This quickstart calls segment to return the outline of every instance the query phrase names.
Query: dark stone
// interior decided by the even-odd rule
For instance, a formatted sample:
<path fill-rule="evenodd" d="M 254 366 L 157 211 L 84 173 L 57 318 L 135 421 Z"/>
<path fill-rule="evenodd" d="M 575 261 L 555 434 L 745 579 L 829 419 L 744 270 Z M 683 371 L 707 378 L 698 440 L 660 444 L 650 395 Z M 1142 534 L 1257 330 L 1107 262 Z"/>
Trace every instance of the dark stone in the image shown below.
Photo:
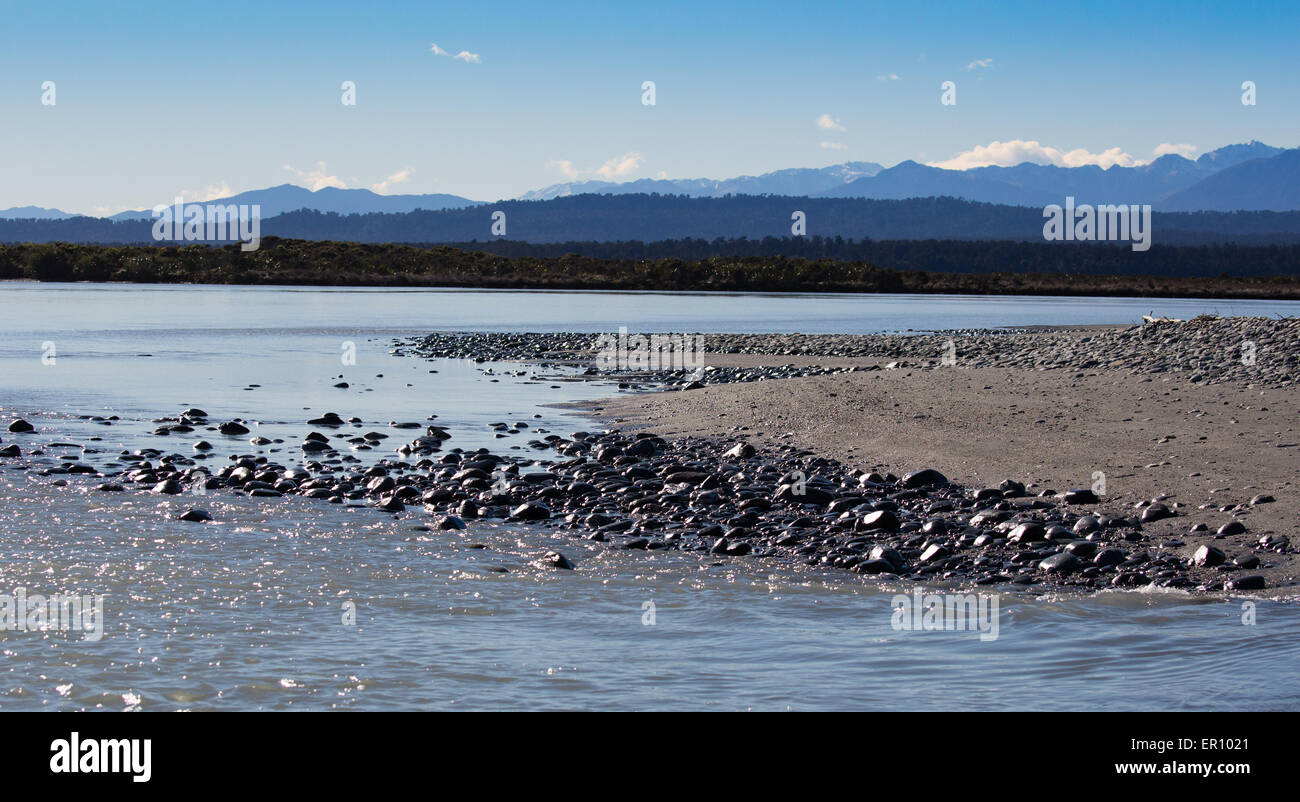
<path fill-rule="evenodd" d="M 1093 561 L 1094 565 L 1100 567 L 1120 565 L 1128 559 L 1125 554 L 1121 549 L 1115 548 L 1106 548 L 1097 553 Z"/>
<path fill-rule="evenodd" d="M 1046 558 L 1039 563 L 1039 569 L 1049 573 L 1068 575 L 1073 573 L 1081 568 L 1081 561 L 1071 552 L 1065 551 Z"/>
<path fill-rule="evenodd" d="M 904 564 L 902 556 L 894 549 L 888 546 L 874 546 L 870 553 L 870 560 L 883 560 L 889 563 L 896 571 L 901 570 Z"/>
<path fill-rule="evenodd" d="M 873 531 L 877 530 L 894 531 L 899 528 L 899 520 L 895 514 L 888 510 L 878 510 L 867 515 L 858 520 L 857 528 L 864 531 Z"/>
<path fill-rule="evenodd" d="M 647 457 L 651 457 L 655 455 L 656 451 L 656 446 L 652 439 L 648 438 L 644 438 L 638 440 L 626 448 L 625 453 L 632 456 Z"/>
<path fill-rule="evenodd" d="M 527 502 L 520 505 L 511 511 L 511 517 L 522 520 L 539 520 L 548 519 L 551 514 L 550 509 L 546 506 L 538 502 Z"/>
<path fill-rule="evenodd" d="M 903 488 L 911 489 L 948 484 L 947 478 L 936 470 L 927 468 L 911 472 L 905 475 L 900 482 Z"/>
<path fill-rule="evenodd" d="M 1065 550 L 1071 553 L 1082 559 L 1089 559 L 1093 557 L 1097 550 L 1097 544 L 1090 541 L 1077 541 L 1067 545 Z"/>
<path fill-rule="evenodd" d="M 1090 489 L 1071 489 L 1066 491 L 1063 499 L 1066 504 L 1096 504 L 1099 500 L 1094 491 Z"/>
<path fill-rule="evenodd" d="M 922 525 L 920 530 L 923 534 L 932 535 L 944 535 L 949 531 L 949 527 L 947 521 L 940 519 L 933 519 L 926 522 Z"/>
<path fill-rule="evenodd" d="M 1266 582 L 1263 576 L 1257 575 L 1248 575 L 1250 576 L 1239 577 L 1229 582 L 1225 586 L 1227 590 L 1263 590 L 1266 586 Z"/>
<path fill-rule="evenodd" d="M 835 496 L 829 492 L 816 487 L 782 484 L 774 496 L 774 500 L 798 504 L 813 504 L 821 506 L 826 505 L 835 500 Z"/>
<path fill-rule="evenodd" d="M 1227 536 L 1240 534 L 1246 531 L 1245 525 L 1240 520 L 1234 520 L 1225 524 L 1218 529 L 1216 534 L 1220 536 Z"/>
<path fill-rule="evenodd" d="M 537 561 L 538 565 L 557 569 L 570 570 L 574 569 L 574 565 L 565 556 L 558 552 L 549 552 Z"/>
<path fill-rule="evenodd" d="M 919 559 L 923 563 L 927 563 L 947 557 L 951 554 L 948 549 L 938 544 L 932 544 L 923 552 Z"/>
<path fill-rule="evenodd" d="M 1140 521 L 1146 523 L 1160 520 L 1165 518 L 1172 517 L 1174 513 L 1165 505 L 1161 503 L 1153 503 L 1143 510 L 1140 516 Z"/>
<path fill-rule="evenodd" d="M 893 574 L 899 572 L 899 568 L 886 559 L 870 559 L 856 564 L 853 568 L 855 572 L 867 574 L 875 574 L 888 573 Z"/>
<path fill-rule="evenodd" d="M 1226 561 L 1226 555 L 1220 550 L 1212 546 L 1206 545 L 1202 545 L 1195 552 L 1193 556 L 1193 561 L 1196 565 L 1204 567 L 1211 567 L 1219 565 Z"/>
<path fill-rule="evenodd" d="M 747 443 L 738 443 L 722 455 L 725 457 L 735 459 L 746 459 L 755 456 L 756 452 L 755 448 L 751 445 Z"/>
<path fill-rule="evenodd" d="M 1045 539 L 1045 530 L 1042 525 L 1034 522 L 1026 522 L 1015 527 L 1011 532 L 1009 536 L 1009 542 L 1014 543 L 1025 543 L 1041 541 Z"/>
<path fill-rule="evenodd" d="M 308 420 L 308 425 L 327 426 L 343 426 L 345 423 L 338 414 L 329 412 L 320 417 Z"/>
<path fill-rule="evenodd" d="M 179 520 L 190 522 L 208 522 L 212 520 L 210 513 L 205 510 L 197 508 L 192 508 L 178 516 Z"/>

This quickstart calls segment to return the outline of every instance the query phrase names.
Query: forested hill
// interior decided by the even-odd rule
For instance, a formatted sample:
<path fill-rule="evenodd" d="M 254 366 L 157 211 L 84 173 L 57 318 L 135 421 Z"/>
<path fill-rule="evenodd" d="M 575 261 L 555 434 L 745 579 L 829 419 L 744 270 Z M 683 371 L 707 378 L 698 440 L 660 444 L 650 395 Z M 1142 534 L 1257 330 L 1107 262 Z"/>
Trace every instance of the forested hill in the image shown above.
<path fill-rule="evenodd" d="M 504 212 L 505 236 L 499 239 L 537 243 L 747 239 L 791 237 L 792 214 L 803 211 L 808 236 L 882 240 L 993 240 L 1044 241 L 1042 208 L 998 205 L 945 198 L 886 200 L 735 195 L 716 198 L 632 194 L 628 195 L 582 195 L 537 201 L 507 201 L 460 209 L 348 215 L 310 211 L 291 212 L 261 221 L 261 236 L 370 243 L 447 243 L 494 240 L 494 213 Z M 1255 212 L 1154 213 L 1152 242 L 1157 246 L 1233 242 L 1244 244 L 1300 243 L 1300 212 Z M 0 242 L 152 243 L 151 222 L 78 217 L 58 220 L 0 220 Z"/>
<path fill-rule="evenodd" d="M 1139 255 L 1125 249 L 1067 243 L 899 241 L 876 243 L 893 260 L 879 265 L 867 261 L 800 256 L 598 257 L 576 254 L 583 243 L 573 243 L 550 254 L 498 254 L 475 248 L 283 240 L 272 237 L 251 253 L 236 245 L 168 247 L 41 244 L 0 247 L 0 279 L 237 284 L 283 284 L 583 289 L 915 292 L 1300 298 L 1300 246 L 1164 246 Z M 1126 260 L 1141 255 L 1140 273 L 1131 262 L 1106 262 L 1110 258 Z M 965 259 L 976 260 L 977 269 L 958 270 Z M 702 252 L 724 244 L 695 242 Z M 918 270 L 913 265 L 937 264 L 940 269 Z M 491 248 L 527 247 L 497 242 Z"/>

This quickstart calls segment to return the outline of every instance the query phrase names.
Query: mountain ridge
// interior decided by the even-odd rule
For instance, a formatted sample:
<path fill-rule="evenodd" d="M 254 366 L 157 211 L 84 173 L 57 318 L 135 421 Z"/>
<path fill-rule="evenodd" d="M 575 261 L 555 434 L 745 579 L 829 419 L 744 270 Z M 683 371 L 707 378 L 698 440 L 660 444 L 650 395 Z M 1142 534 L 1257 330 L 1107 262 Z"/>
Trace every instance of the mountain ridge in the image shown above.
<path fill-rule="evenodd" d="M 590 194 L 604 196 L 654 194 L 709 198 L 737 195 L 896 200 L 930 197 L 951 197 L 978 202 L 1039 208 L 1073 195 L 1078 203 L 1150 204 L 1159 211 L 1280 211 L 1300 209 L 1300 148 L 1282 149 L 1253 140 L 1204 153 L 1195 160 L 1171 153 L 1133 167 L 1085 165 L 1072 167 L 1026 162 L 1011 166 L 986 166 L 954 171 L 906 160 L 888 168 L 873 162 L 852 161 L 820 168 L 789 168 L 751 176 L 722 179 L 640 179 L 624 182 L 590 180 L 553 184 L 509 200 L 538 201 Z M 326 187 L 314 191 L 290 183 L 205 201 L 209 203 L 260 205 L 263 219 L 303 210 L 338 214 L 407 213 L 419 210 L 436 211 L 482 206 L 481 202 L 445 193 L 384 195 L 362 188 L 349 189 Z M 0 210 L 2 220 L 57 220 L 91 216 L 68 213 L 55 208 L 24 206 Z M 131 210 L 100 219 L 119 221 L 152 219 L 151 210 Z"/>

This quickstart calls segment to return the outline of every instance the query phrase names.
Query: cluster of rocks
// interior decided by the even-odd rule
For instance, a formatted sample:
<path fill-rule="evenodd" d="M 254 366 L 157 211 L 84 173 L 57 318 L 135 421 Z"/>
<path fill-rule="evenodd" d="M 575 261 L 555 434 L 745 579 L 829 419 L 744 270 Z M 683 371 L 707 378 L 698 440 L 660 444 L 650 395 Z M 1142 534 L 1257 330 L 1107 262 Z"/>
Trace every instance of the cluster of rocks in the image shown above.
<path fill-rule="evenodd" d="M 396 340 L 394 354 L 399 355 L 413 355 L 429 358 L 471 359 L 479 362 L 490 361 L 516 362 L 531 361 L 573 362 L 590 359 L 596 347 L 597 334 L 581 333 L 512 333 L 490 332 L 440 332 L 408 340 Z"/>
<path fill-rule="evenodd" d="M 1028 331 L 1014 330 L 958 330 L 926 334 L 845 335 L 835 334 L 702 334 L 705 353 L 891 360 L 898 367 L 934 368 L 943 366 L 1081 370 L 1112 370 L 1156 374 L 1177 372 L 1198 383 L 1238 381 L 1266 386 L 1288 386 L 1300 378 L 1300 319 L 1226 318 L 1203 316 L 1186 322 L 1158 321 L 1124 329 Z M 423 356 L 515 361 L 591 362 L 598 335 L 574 333 L 439 333 L 398 344 L 398 352 Z M 677 386 L 817 375 L 852 369 L 786 365 L 760 368 L 714 368 L 703 376 L 695 371 L 663 371 L 633 374 L 633 379 Z"/>
<path fill-rule="evenodd" d="M 1300 378 L 1300 319 L 1226 318 L 1203 316 L 1187 321 L 1157 321 L 1124 329 L 1027 331 L 1012 330 L 958 331 L 916 335 L 707 335 L 705 341 L 708 352 L 771 355 L 823 356 L 912 360 L 915 367 L 937 367 L 954 360 L 957 367 L 1089 370 L 1102 369 L 1147 373 L 1183 372 L 1191 381 L 1207 383 L 1234 381 L 1284 387 Z"/>
<path fill-rule="evenodd" d="M 854 372 L 865 370 L 880 369 L 874 366 L 831 367 L 787 364 L 781 365 L 742 367 L 707 366 L 697 370 L 665 370 L 621 374 L 621 387 L 634 387 L 643 384 L 666 389 L 698 389 L 710 384 L 742 383 Z M 588 375 L 599 375 L 598 371 L 589 368 Z"/>
<path fill-rule="evenodd" d="M 710 384 L 736 383 L 832 374 L 872 368 L 852 367 L 847 368 L 804 365 L 737 367 L 706 366 L 696 369 L 637 370 L 603 371 L 594 366 L 599 335 L 586 333 L 437 333 L 409 340 L 395 340 L 392 354 L 400 356 L 467 359 L 477 361 L 534 362 L 544 366 L 586 366 L 581 378 L 597 380 L 616 379 L 622 389 L 666 388 L 671 389 L 695 389 Z"/>
<path fill-rule="evenodd" d="M 1143 525 L 1176 514 L 1157 499 L 1144 504 L 1134 517 L 1100 512 L 1092 490 L 1043 491 L 1031 496 L 1023 484 L 1009 479 L 997 487 L 969 489 L 950 482 L 935 469 L 923 469 L 901 476 L 864 473 L 786 446 L 762 455 L 747 443 L 723 444 L 706 438 L 670 442 L 650 434 L 576 432 L 539 439 L 535 444 L 555 451 L 561 459 L 537 461 L 479 451 L 442 450 L 450 435 L 434 425 L 397 450 L 405 459 L 383 459 L 369 467 L 349 466 L 324 447 L 319 458 L 288 466 L 254 455 L 231 455 L 229 464 L 214 472 L 189 456 L 147 448 L 116 458 L 126 466 L 108 474 L 72 461 L 39 471 L 45 475 L 85 473 L 106 479 L 96 487 L 105 493 L 133 488 L 165 495 L 224 489 L 262 498 L 295 495 L 428 519 L 419 529 L 458 531 L 477 518 L 537 524 L 622 549 L 671 549 L 737 557 L 749 555 L 917 580 L 1082 588 L 1157 586 L 1207 591 L 1262 589 L 1266 580 L 1250 572 L 1275 553 L 1291 553 L 1289 538 L 1272 534 L 1255 540 L 1236 520 L 1212 536 L 1222 547 L 1206 543 L 1190 554 L 1182 541 L 1149 542 Z M 536 563 L 557 568 L 573 567 L 561 553 L 552 551 Z M 204 523 L 212 517 L 197 507 L 180 515 L 181 520 Z M 302 445 L 322 443 L 326 438 L 308 436 Z"/>
<path fill-rule="evenodd" d="M 738 557 L 749 555 L 914 579 L 1088 588 L 1158 586 L 1203 590 L 1256 590 L 1266 586 L 1262 575 L 1248 573 L 1274 554 L 1293 553 L 1286 535 L 1253 536 L 1235 519 L 1212 535 L 1198 524 L 1188 534 L 1215 540 L 1192 550 L 1181 540 L 1149 542 L 1143 526 L 1176 514 L 1159 499 L 1140 502 L 1131 516 L 1103 512 L 1089 489 L 1030 493 L 1011 479 L 997 487 L 969 489 L 953 484 L 932 468 L 898 476 L 863 473 L 785 445 L 762 456 L 751 446 L 694 438 L 671 443 L 649 434 L 575 432 L 564 438 L 521 422 L 493 424 L 499 437 L 532 431 L 530 447 L 562 458 L 537 460 L 445 447 L 452 434 L 427 422 L 391 422 L 390 428 L 424 430 L 370 467 L 340 450 L 390 448 L 386 433 L 338 434 L 338 428 L 362 424 L 329 412 L 306 423 L 335 433 L 311 431 L 299 445 L 304 462 L 287 466 L 255 454 L 230 455 L 230 464 L 214 472 L 200 463 L 213 456 L 211 443 L 200 439 L 189 456 L 150 448 L 122 454 L 102 470 L 70 458 L 39 473 L 100 476 L 105 493 L 135 487 L 161 494 L 227 489 L 266 499 L 291 494 L 396 514 L 430 513 L 430 529 L 464 529 L 467 521 L 484 518 L 528 522 L 625 549 L 672 549 Z M 1039 332 L 991 331 L 909 335 L 705 335 L 705 352 L 893 359 L 896 366 L 934 367 L 956 358 L 957 366 L 1126 370 L 1156 373 L 1184 370 L 1195 382 L 1242 381 L 1285 386 L 1297 375 L 1300 320 L 1198 318 L 1187 322 L 1157 322 L 1124 330 Z M 398 355 L 583 365 L 591 362 L 597 334 L 437 334 L 395 344 Z M 720 367 L 616 374 L 623 387 L 659 386 L 679 388 L 881 368 L 788 366 Z M 241 420 L 212 425 L 200 408 L 155 421 L 157 435 L 187 434 L 203 427 L 227 436 L 251 433 Z M 542 556 L 537 565 L 572 568 L 569 560 L 557 552 Z M 212 519 L 205 510 L 191 508 L 181 519 L 198 523 Z M 10 434 L 32 434 L 32 425 L 19 419 L 8 426 Z M 0 447 L 0 457 L 22 457 L 17 444 Z M 586 378 L 612 378 L 590 366 Z"/>

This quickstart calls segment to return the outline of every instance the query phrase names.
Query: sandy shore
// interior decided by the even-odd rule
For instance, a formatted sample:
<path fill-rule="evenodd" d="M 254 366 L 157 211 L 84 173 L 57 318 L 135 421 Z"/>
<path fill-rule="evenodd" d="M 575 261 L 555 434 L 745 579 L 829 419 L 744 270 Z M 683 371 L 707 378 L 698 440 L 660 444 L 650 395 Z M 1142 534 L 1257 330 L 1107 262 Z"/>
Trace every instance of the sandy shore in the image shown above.
<path fill-rule="evenodd" d="M 744 383 L 718 384 L 691 391 L 625 395 L 585 406 L 615 427 L 653 432 L 664 437 L 703 436 L 746 440 L 756 446 L 789 445 L 842 461 L 849 467 L 899 474 L 930 466 L 968 487 L 995 487 L 1006 478 L 1025 483 L 1030 493 L 1092 487 L 1096 471 L 1105 475 L 1105 492 L 1099 509 L 1134 515 L 1140 502 L 1161 498 L 1178 515 L 1145 525 L 1149 541 L 1187 558 L 1207 543 L 1234 557 L 1250 553 L 1265 534 L 1295 536 L 1299 522 L 1295 495 L 1300 481 L 1300 395 L 1294 386 L 1270 387 L 1235 380 L 1214 384 L 1193 383 L 1187 373 L 1147 374 L 1118 369 L 1074 370 L 958 366 L 878 370 Z M 719 367 L 801 364 L 847 367 L 881 365 L 884 359 L 710 354 L 706 364 Z M 1263 551 L 1259 573 L 1266 576 L 1271 593 L 1292 594 L 1297 586 L 1296 555 Z M 1246 525 L 1245 533 L 1216 537 L 1217 528 L 1235 519 Z M 1260 495 L 1275 497 L 1276 502 L 1251 504 Z"/>

